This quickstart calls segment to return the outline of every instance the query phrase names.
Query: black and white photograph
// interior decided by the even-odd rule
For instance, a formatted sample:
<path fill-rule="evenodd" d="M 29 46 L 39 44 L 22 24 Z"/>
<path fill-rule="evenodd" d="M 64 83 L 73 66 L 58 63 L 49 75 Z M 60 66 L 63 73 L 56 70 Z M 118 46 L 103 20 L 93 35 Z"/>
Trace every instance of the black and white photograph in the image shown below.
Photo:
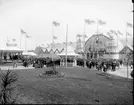
<path fill-rule="evenodd" d="M 134 30 L 133 21 L 133 0 L 0 0 L 0 104 L 79 104 L 102 105 L 133 105 L 133 28 Z"/>

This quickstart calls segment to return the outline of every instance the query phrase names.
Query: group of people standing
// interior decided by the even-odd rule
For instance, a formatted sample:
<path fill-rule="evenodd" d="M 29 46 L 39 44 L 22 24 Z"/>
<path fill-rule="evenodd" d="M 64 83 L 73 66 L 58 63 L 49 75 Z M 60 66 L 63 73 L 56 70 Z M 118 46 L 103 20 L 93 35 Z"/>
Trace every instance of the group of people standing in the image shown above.
<path fill-rule="evenodd" d="M 105 59 L 97 60 L 90 59 L 92 60 L 88 60 L 86 63 L 88 68 L 90 69 L 95 67 L 96 69 L 100 71 L 107 72 L 107 70 L 115 71 L 117 67 L 119 68 L 122 64 L 123 66 L 123 61 L 122 60 L 108 59 L 110 60 Z"/>

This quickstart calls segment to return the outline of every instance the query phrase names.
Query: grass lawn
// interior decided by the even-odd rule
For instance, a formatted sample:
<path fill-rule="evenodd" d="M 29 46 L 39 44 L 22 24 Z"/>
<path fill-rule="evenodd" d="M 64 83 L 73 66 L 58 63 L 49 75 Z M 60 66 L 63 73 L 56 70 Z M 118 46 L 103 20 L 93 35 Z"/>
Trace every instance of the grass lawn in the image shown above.
<path fill-rule="evenodd" d="M 125 79 L 125 78 L 103 73 L 95 70 L 91 70 L 84 68 L 80 67 L 77 67 L 73 68 L 58 68 L 57 71 L 65 73 L 66 77 L 62 78 L 41 78 L 38 76 L 39 74 L 45 72 L 43 71 L 48 69 L 47 68 L 43 68 L 28 70 L 21 70 L 15 71 L 19 76 L 17 93 L 18 93 L 18 103 L 22 103 L 45 104 L 117 104 L 132 105 L 133 103 L 132 95 L 131 91 L 133 90 L 133 80 L 131 79 Z"/>

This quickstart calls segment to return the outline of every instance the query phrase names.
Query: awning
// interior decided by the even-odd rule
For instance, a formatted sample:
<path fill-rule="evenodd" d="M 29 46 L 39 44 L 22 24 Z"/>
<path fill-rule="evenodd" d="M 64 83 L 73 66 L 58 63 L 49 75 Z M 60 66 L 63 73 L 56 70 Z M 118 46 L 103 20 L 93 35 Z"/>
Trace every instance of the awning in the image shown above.
<path fill-rule="evenodd" d="M 36 56 L 38 55 L 33 52 L 23 52 L 22 55 L 31 56 Z"/>
<path fill-rule="evenodd" d="M 0 51 L 5 52 L 23 52 L 24 50 L 25 49 L 21 49 L 16 47 L 6 47 L 4 48 L 0 48 Z"/>

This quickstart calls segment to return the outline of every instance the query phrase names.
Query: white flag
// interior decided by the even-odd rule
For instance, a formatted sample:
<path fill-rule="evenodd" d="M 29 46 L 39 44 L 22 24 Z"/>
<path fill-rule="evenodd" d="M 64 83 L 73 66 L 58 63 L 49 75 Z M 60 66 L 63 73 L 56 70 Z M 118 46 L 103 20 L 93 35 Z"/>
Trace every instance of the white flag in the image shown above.
<path fill-rule="evenodd" d="M 21 34 L 26 34 L 26 33 L 22 28 L 21 30 Z"/>
<path fill-rule="evenodd" d="M 107 23 L 105 21 L 99 20 L 98 19 L 98 24 L 101 25 L 105 25 Z"/>
<path fill-rule="evenodd" d="M 132 36 L 132 33 L 131 35 L 128 31 L 127 34 L 126 32 L 127 36 Z"/>
<path fill-rule="evenodd" d="M 85 23 L 89 25 L 95 23 L 95 21 L 89 19 L 85 19 Z"/>
<path fill-rule="evenodd" d="M 59 22 L 53 21 L 53 25 L 56 27 L 57 27 L 61 24 Z"/>
<path fill-rule="evenodd" d="M 130 23 L 127 23 L 127 27 L 132 28 L 134 26 Z"/>

